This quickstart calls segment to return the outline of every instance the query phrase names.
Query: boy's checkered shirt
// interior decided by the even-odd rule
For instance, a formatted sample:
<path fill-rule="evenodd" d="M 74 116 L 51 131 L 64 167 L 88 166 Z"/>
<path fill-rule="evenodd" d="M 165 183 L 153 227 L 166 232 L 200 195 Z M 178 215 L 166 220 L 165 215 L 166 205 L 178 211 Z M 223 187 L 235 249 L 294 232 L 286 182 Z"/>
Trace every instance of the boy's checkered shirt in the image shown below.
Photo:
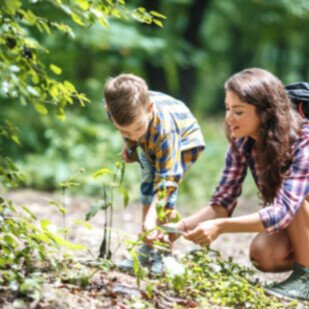
<path fill-rule="evenodd" d="M 181 152 L 195 148 L 205 149 L 205 145 L 201 131 L 197 121 L 186 105 L 182 102 L 162 93 L 150 91 L 150 99 L 154 104 L 153 114 L 146 134 L 137 142 L 126 140 L 129 149 L 134 152 L 139 145 L 149 161 L 151 165 L 155 167 L 155 178 L 154 180 L 155 190 L 157 190 L 159 185 L 166 187 L 177 187 L 183 175 L 183 170 L 181 162 Z"/>

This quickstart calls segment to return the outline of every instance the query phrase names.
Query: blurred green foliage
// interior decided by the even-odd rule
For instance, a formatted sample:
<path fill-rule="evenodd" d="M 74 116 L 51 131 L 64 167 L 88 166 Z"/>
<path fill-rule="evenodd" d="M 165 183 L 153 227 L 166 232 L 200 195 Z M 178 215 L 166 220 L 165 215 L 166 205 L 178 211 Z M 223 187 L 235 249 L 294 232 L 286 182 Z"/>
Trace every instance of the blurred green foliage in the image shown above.
<path fill-rule="evenodd" d="M 28 177 L 27 185 L 42 189 L 52 190 L 61 181 L 84 166 L 90 174 L 99 168 L 111 166 L 120 150 L 121 139 L 104 114 L 102 107 L 102 93 L 104 81 L 109 76 L 124 72 L 132 72 L 145 78 L 151 89 L 163 91 L 183 100 L 200 120 L 208 148 L 189 173 L 182 184 L 180 197 L 184 203 L 191 201 L 207 201 L 220 176 L 226 145 L 226 141 L 220 129 L 223 109 L 223 83 L 233 73 L 247 67 L 262 67 L 271 71 L 285 82 L 309 79 L 309 2 L 305 0 L 288 1 L 284 0 L 178 0 L 134 1 L 127 4 L 123 1 L 53 0 L 44 1 L 34 0 L 5 0 L 1 6 L 0 27 L 0 93 L 1 115 L 0 145 L 1 157 L 10 156 L 23 168 Z M 126 181 L 133 199 L 138 197 L 139 178 L 137 165 L 128 165 Z M 85 186 L 85 193 L 95 193 L 97 189 L 90 176 L 86 180 L 90 186 Z M 65 122 L 45 114 L 53 108 L 60 119 L 64 119 L 64 106 L 67 110 Z M 88 99 L 91 103 L 82 108 L 75 102 L 85 105 Z M 132 17 L 144 23 L 131 23 Z M 251 194 L 256 191 L 250 187 L 247 192 Z M 10 175 L 15 175 L 12 165 Z"/>
<path fill-rule="evenodd" d="M 49 0 L 45 1 L 33 0 L 2 0 L 0 8 L 0 91 L 2 116 L 0 120 L 0 181 L 1 185 L 8 187 L 16 187 L 24 178 L 19 172 L 11 157 L 15 159 L 21 154 L 26 154 L 33 149 L 44 148 L 50 148 L 48 126 L 38 118 L 37 113 L 42 116 L 48 115 L 50 109 L 56 111 L 56 116 L 63 122 L 66 118 L 64 110 L 69 104 L 73 110 L 78 102 L 83 107 L 90 102 L 86 95 L 76 90 L 75 85 L 65 75 L 61 75 L 67 64 L 62 62 L 62 68 L 57 64 L 53 63 L 54 58 L 50 55 L 56 54 L 56 50 L 60 51 L 62 56 L 62 46 L 74 39 L 78 30 L 82 27 L 89 28 L 95 24 L 99 24 L 105 28 L 109 27 L 108 18 L 112 18 L 129 20 L 133 18 L 143 23 L 156 25 L 162 27 L 163 15 L 153 10 L 149 11 L 142 7 L 133 8 L 127 6 L 124 0 L 110 0 L 106 1 L 94 0 Z M 29 139 L 30 143 L 24 142 L 25 147 L 17 150 L 13 143 L 21 146 L 19 135 L 22 126 L 26 130 L 30 129 Z M 73 43 L 73 50 L 78 49 Z M 69 42 L 66 47 L 72 47 Z M 22 123 L 19 129 L 18 123 Z"/>

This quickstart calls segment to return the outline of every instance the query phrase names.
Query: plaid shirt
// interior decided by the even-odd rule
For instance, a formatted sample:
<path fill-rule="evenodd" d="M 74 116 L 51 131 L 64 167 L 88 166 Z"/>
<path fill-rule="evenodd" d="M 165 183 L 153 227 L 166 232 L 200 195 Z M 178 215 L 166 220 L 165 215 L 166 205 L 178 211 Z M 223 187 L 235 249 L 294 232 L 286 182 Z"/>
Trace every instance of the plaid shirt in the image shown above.
<path fill-rule="evenodd" d="M 272 205 L 265 207 L 259 211 L 259 215 L 262 222 L 267 231 L 271 233 L 281 230 L 287 227 L 303 202 L 309 195 L 309 122 L 305 122 L 303 126 L 300 137 L 296 140 L 292 146 L 292 154 L 293 160 L 288 171 L 286 179 L 284 178 Z M 231 145 L 226 153 L 225 166 L 220 183 L 211 199 L 210 205 L 220 205 L 226 208 L 230 216 L 237 204 L 237 197 L 241 194 L 243 181 L 246 175 L 248 164 L 258 188 L 258 176 L 259 172 L 255 162 L 256 154 L 255 150 L 251 151 L 251 155 L 249 160 L 246 159 L 246 155 L 245 146 L 248 142 L 248 138 L 242 138 L 236 141 L 237 151 L 232 151 Z"/>
<path fill-rule="evenodd" d="M 195 148 L 205 149 L 205 146 L 200 128 L 196 120 L 185 104 L 165 94 L 157 92 L 150 91 L 150 99 L 154 104 L 153 115 L 146 134 L 137 142 L 126 140 L 129 149 L 133 155 L 137 147 L 141 147 L 142 151 L 149 162 L 155 169 L 154 187 L 155 191 L 162 187 L 174 187 L 176 190 L 180 181 L 184 173 L 181 158 L 181 152 Z"/>

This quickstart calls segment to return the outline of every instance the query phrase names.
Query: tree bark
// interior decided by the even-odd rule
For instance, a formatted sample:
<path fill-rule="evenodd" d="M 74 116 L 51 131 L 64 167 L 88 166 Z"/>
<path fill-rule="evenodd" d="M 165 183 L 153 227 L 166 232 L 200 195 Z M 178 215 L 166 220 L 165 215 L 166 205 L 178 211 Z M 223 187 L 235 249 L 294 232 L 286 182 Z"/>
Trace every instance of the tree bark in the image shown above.
<path fill-rule="evenodd" d="M 201 48 L 200 31 L 201 26 L 203 22 L 203 18 L 212 0 L 196 0 L 192 2 L 189 13 L 187 26 L 185 30 L 183 35 L 185 40 L 195 49 Z M 191 63 L 187 66 L 179 69 L 180 81 L 180 98 L 189 106 L 191 105 L 197 82 L 197 68 Z M 188 55 L 189 60 L 191 55 Z"/>
<path fill-rule="evenodd" d="M 204 14 L 211 2 L 211 0 L 193 0 L 188 13 L 187 24 L 183 32 L 183 38 L 190 44 L 193 49 L 201 48 L 200 30 L 203 20 Z M 197 69 L 190 61 L 190 55 L 187 55 L 189 64 L 187 66 L 178 68 L 179 84 L 179 91 L 177 97 L 185 102 L 188 106 L 191 105 L 197 81 Z M 152 63 L 151 61 L 145 61 L 145 69 L 150 87 L 157 90 L 167 93 L 169 92 L 166 72 L 163 67 Z M 160 1 L 151 1 L 147 0 L 142 5 L 148 10 L 155 10 L 160 12 Z"/>

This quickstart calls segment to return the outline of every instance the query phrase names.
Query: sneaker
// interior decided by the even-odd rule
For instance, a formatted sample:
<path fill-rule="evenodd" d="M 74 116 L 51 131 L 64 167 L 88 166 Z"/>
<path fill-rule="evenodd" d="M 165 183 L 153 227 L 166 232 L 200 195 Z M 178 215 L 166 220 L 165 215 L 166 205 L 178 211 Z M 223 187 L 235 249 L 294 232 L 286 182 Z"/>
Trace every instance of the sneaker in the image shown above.
<path fill-rule="evenodd" d="M 309 268 L 306 268 L 299 264 L 295 263 L 293 266 L 293 271 L 291 275 L 284 281 L 280 283 L 276 283 L 272 285 L 264 287 L 266 293 L 272 295 L 279 297 L 279 298 L 294 299 L 309 301 Z"/>
<path fill-rule="evenodd" d="M 166 255 L 162 253 L 152 250 L 151 254 L 150 255 L 150 265 L 151 263 L 150 269 L 151 273 L 155 275 L 161 275 L 165 270 L 165 265 L 163 259 L 163 257 Z"/>
<path fill-rule="evenodd" d="M 153 251 L 150 246 L 145 245 L 141 245 L 137 250 L 138 256 L 139 261 L 142 266 L 145 266 L 149 265 L 149 256 L 152 251 Z M 118 266 L 120 270 L 125 272 L 128 271 L 133 271 L 133 259 L 129 258 L 127 258 L 119 263 L 117 266 Z"/>

